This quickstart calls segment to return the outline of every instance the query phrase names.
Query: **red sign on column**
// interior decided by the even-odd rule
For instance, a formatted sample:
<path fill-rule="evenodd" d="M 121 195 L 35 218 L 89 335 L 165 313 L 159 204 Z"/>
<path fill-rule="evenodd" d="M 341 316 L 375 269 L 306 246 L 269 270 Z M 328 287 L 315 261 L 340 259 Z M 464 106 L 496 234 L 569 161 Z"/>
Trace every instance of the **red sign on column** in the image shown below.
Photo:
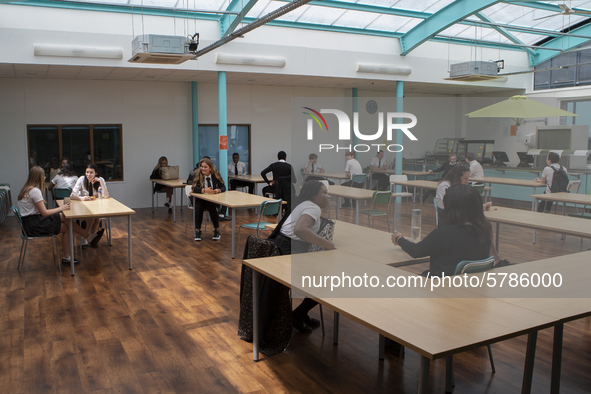
<path fill-rule="evenodd" d="M 219 147 L 220 150 L 227 150 L 228 148 L 228 140 L 227 136 L 220 136 L 220 140 Z"/>

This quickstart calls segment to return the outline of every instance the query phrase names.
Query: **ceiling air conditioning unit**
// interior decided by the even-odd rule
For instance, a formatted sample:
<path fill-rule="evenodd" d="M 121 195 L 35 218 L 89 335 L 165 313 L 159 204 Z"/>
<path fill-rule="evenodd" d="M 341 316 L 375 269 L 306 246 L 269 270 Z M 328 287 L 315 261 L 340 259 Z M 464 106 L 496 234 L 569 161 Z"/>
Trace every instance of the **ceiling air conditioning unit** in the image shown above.
<path fill-rule="evenodd" d="M 445 80 L 450 80 L 472 82 L 484 81 L 497 79 L 502 77 L 498 75 L 498 70 L 504 68 L 498 63 L 503 63 L 503 61 L 492 62 L 478 61 L 469 61 L 450 65 L 450 77 Z"/>
<path fill-rule="evenodd" d="M 189 41 L 188 37 L 163 35 L 146 34 L 137 36 L 132 42 L 132 57 L 127 61 L 133 63 L 146 63 L 166 65 L 167 64 L 180 64 L 196 56 L 189 52 Z"/>

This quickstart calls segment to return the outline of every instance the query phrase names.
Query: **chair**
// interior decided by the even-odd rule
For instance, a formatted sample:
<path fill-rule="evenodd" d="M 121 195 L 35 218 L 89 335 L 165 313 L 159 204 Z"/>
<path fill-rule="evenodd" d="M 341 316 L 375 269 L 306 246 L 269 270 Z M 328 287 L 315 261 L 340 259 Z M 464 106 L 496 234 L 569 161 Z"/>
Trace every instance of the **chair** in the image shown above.
<path fill-rule="evenodd" d="M 455 269 L 454 275 L 457 275 L 473 273 L 483 272 L 493 268 L 495 261 L 495 256 L 491 256 L 485 259 L 471 261 L 469 260 L 465 260 L 458 263 Z M 487 345 L 490 363 L 491 365 L 492 373 L 496 372 L 493 359 L 491 346 Z M 453 369 L 452 356 L 447 356 L 447 367 L 451 369 L 447 373 L 451 375 L 453 383 Z"/>
<path fill-rule="evenodd" d="M 70 196 L 72 192 L 72 188 L 60 188 L 54 187 L 52 190 L 54 200 L 63 199 Z"/>
<path fill-rule="evenodd" d="M 21 230 L 21 234 L 20 234 L 22 241 L 21 247 L 21 251 L 19 257 L 19 261 L 16 269 L 20 272 L 21 268 L 23 265 L 28 241 L 34 239 L 47 238 L 51 237 L 55 241 L 52 244 L 52 251 L 54 255 L 54 261 L 56 258 L 56 254 L 55 250 L 57 250 L 57 262 L 61 273 L 61 265 L 59 259 L 59 247 L 58 243 L 57 236 L 53 234 L 36 237 L 28 236 L 23 225 L 22 218 L 19 210 L 15 205 L 11 209 L 19 223 Z M 53 246 L 56 246 L 54 251 Z"/>
<path fill-rule="evenodd" d="M 359 213 L 368 215 L 368 225 L 371 229 L 371 218 L 377 216 L 386 216 L 388 227 L 388 231 L 390 231 L 389 220 L 388 215 L 389 205 L 391 194 L 389 191 L 377 191 L 373 193 L 370 209 L 366 210 L 360 210 Z M 388 204 L 387 212 L 374 208 L 376 204 Z"/>
<path fill-rule="evenodd" d="M 484 190 L 485 186 L 485 184 L 483 183 L 472 183 L 472 185 L 471 186 L 475 188 L 481 196 L 482 195 L 483 195 Z"/>
<path fill-rule="evenodd" d="M 362 189 L 365 189 L 366 185 L 367 172 L 363 174 L 354 174 L 352 178 L 352 185 L 350 186 L 353 186 L 353 184 L 363 184 Z"/>
<path fill-rule="evenodd" d="M 414 194 L 409 192 L 408 191 L 408 187 L 406 187 L 406 192 L 404 192 L 396 193 L 395 190 L 396 184 L 400 182 L 405 182 L 409 181 L 407 175 L 390 175 L 390 181 L 392 188 L 391 187 L 392 197 L 413 197 L 413 204 L 414 202 Z"/>
<path fill-rule="evenodd" d="M 185 233 L 187 232 L 188 224 L 189 220 L 191 219 L 191 215 L 193 215 L 192 211 L 194 210 L 193 205 L 192 196 L 191 198 L 190 194 L 192 191 L 192 186 L 190 185 L 186 185 L 185 188 L 185 194 L 187 198 L 187 206 L 189 214 L 189 218 L 187 219 L 186 224 Z"/>
<path fill-rule="evenodd" d="M 158 207 L 158 194 L 163 194 L 167 193 L 163 190 L 155 191 L 156 183 L 152 182 L 152 212 L 154 212 L 154 195 L 156 195 L 156 207 Z"/>
<path fill-rule="evenodd" d="M 258 222 L 254 223 L 243 224 L 239 226 L 238 235 L 236 245 L 236 251 L 238 251 L 238 247 L 240 239 L 240 232 L 241 228 L 256 229 L 257 233 L 256 234 L 257 238 L 260 238 L 259 233 L 260 230 L 267 230 L 265 226 L 271 223 L 262 221 L 264 215 L 265 216 L 277 215 L 277 224 L 280 216 L 279 213 L 283 200 L 279 198 L 278 200 L 268 201 L 263 201 L 260 206 L 258 218 Z"/>

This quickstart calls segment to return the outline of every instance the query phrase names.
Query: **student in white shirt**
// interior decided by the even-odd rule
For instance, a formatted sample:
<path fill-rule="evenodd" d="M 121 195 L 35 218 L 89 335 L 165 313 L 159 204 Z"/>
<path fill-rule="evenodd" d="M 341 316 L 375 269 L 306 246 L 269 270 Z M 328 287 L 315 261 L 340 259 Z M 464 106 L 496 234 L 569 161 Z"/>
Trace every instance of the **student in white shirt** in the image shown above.
<path fill-rule="evenodd" d="M 28 236 L 42 236 L 54 234 L 62 234 L 62 264 L 70 264 L 70 243 L 68 222 L 65 217 L 61 212 L 70 209 L 70 203 L 64 204 L 60 207 L 48 210 L 45 206 L 42 192 L 45 188 L 45 172 L 40 166 L 33 166 L 29 173 L 28 179 L 18 195 L 18 203 L 20 212 L 25 230 Z M 90 232 L 73 223 L 73 231 L 85 238 L 90 237 Z M 74 263 L 79 263 L 76 259 Z"/>
<path fill-rule="evenodd" d="M 234 176 L 237 175 L 248 175 L 247 169 L 245 163 L 240 161 L 240 157 L 238 153 L 234 152 L 232 156 L 233 163 L 228 165 L 228 175 Z M 252 183 L 237 179 L 229 179 L 230 190 L 236 190 L 237 187 L 248 187 L 248 191 L 250 194 L 254 194 L 254 184 Z"/>
<path fill-rule="evenodd" d="M 351 180 L 342 184 L 342 186 L 350 186 L 358 188 L 362 188 L 364 183 L 353 183 L 353 175 L 363 174 L 363 170 L 359 162 L 355 158 L 355 153 L 351 151 L 347 151 L 345 154 L 347 160 L 346 164 L 345 171 L 346 176 L 350 177 Z M 343 207 L 351 206 L 351 203 L 349 199 L 345 199 Z"/>
<path fill-rule="evenodd" d="M 469 151 L 466 155 L 466 162 L 469 163 L 470 169 L 470 178 L 484 178 L 484 174 L 483 169 L 481 165 L 476 159 L 474 153 L 470 152 Z"/>
<path fill-rule="evenodd" d="M 48 186 L 48 190 L 52 190 L 54 187 L 61 188 L 68 188 L 73 189 L 78 179 L 74 170 L 72 163 L 68 161 L 62 167 L 60 172 L 53 178 Z"/>
<path fill-rule="evenodd" d="M 371 159 L 369 168 L 370 167 L 370 171 L 385 170 L 388 168 L 388 163 L 386 159 L 384 159 L 384 150 L 379 150 L 376 156 Z M 388 175 L 383 173 L 372 173 L 372 179 L 378 182 L 378 190 L 386 190 L 390 187 Z"/>
<path fill-rule="evenodd" d="M 324 168 L 318 162 L 318 156 L 314 153 L 309 154 L 309 160 L 304 170 L 305 174 L 321 174 L 325 172 Z M 305 176 L 305 181 L 318 180 L 326 180 L 326 178 L 321 176 L 311 175 Z M 332 186 L 335 182 L 328 181 Z"/>
<path fill-rule="evenodd" d="M 562 168 L 567 173 L 567 168 L 562 166 L 558 164 L 560 157 L 557 153 L 553 152 L 549 152 L 547 159 L 547 165 L 544 169 L 542 173 L 542 178 L 535 178 L 534 181 L 537 181 L 547 185 L 546 190 L 543 192 L 546 194 L 550 194 L 555 170 L 558 171 Z M 553 204 L 553 201 L 540 201 L 537 211 L 549 213 Z"/>
<path fill-rule="evenodd" d="M 104 179 L 98 175 L 98 167 L 93 163 L 89 163 L 86 167 L 85 176 L 81 176 L 77 181 L 72 191 L 71 199 L 83 201 L 93 200 L 99 197 L 98 191 L 99 187 L 102 188 L 102 198 L 108 198 L 109 196 L 108 190 Z M 97 247 L 99 241 L 103 235 L 105 230 L 104 228 L 99 230 L 100 218 L 86 219 L 86 225 L 92 234 L 89 241 L 91 247 Z"/>

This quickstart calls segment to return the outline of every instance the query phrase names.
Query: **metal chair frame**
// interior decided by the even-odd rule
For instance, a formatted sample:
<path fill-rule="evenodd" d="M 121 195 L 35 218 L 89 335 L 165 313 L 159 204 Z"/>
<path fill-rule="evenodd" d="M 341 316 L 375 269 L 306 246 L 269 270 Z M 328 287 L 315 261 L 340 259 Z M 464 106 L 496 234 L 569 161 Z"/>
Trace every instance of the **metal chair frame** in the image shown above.
<path fill-rule="evenodd" d="M 258 218 L 258 223 L 251 223 L 243 224 L 239 226 L 237 242 L 236 243 L 236 251 L 239 251 L 238 247 L 240 239 L 240 232 L 241 228 L 256 229 L 256 236 L 260 238 L 259 234 L 259 230 L 267 230 L 264 226 L 271 223 L 261 221 L 264 216 L 277 215 L 277 219 L 276 223 L 279 223 L 281 207 L 283 200 L 278 198 L 277 200 L 267 201 L 263 201 L 260 206 Z"/>

